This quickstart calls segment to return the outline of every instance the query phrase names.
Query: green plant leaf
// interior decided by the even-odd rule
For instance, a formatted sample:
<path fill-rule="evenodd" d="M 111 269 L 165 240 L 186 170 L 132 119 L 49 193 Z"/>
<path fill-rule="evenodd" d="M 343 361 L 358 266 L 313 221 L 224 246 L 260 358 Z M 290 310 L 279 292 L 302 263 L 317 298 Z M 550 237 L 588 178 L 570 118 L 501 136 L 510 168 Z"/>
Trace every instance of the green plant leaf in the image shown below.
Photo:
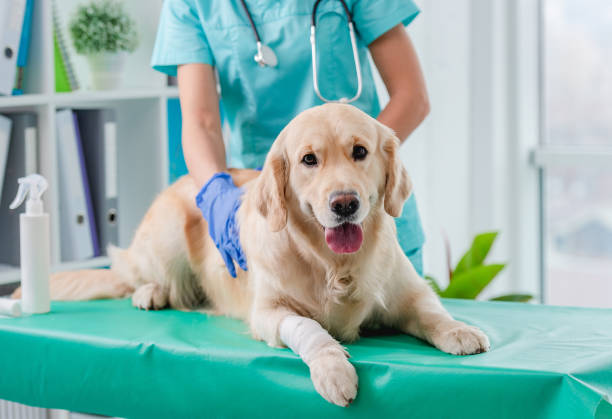
<path fill-rule="evenodd" d="M 475 299 L 478 295 L 493 279 L 506 265 L 504 264 L 493 264 L 489 265 L 481 265 L 453 276 L 453 280 L 449 284 L 447 288 L 441 293 L 441 297 L 452 298 Z"/>
<path fill-rule="evenodd" d="M 496 301 L 517 302 L 528 302 L 534 298 L 532 295 L 526 294 L 507 294 L 509 295 L 504 295 L 489 299 L 491 300 L 489 301 Z"/>
<path fill-rule="evenodd" d="M 114 0 L 93 0 L 86 4 L 80 4 L 69 22 L 68 26 L 75 50 L 78 54 L 87 55 L 92 55 L 104 52 L 117 53 L 122 51 L 133 52 L 138 44 L 137 22 L 129 16 L 125 10 L 122 1 Z"/>
<path fill-rule="evenodd" d="M 442 291 L 436 279 L 426 274 L 425 279 L 436 293 L 436 294 L 440 295 L 442 292 Z"/>
<path fill-rule="evenodd" d="M 488 232 L 486 233 L 479 234 L 474 238 L 470 248 L 461 259 L 454 270 L 452 280 L 454 280 L 456 276 L 468 271 L 469 270 L 478 266 L 482 265 L 492 246 L 499 232 Z"/>

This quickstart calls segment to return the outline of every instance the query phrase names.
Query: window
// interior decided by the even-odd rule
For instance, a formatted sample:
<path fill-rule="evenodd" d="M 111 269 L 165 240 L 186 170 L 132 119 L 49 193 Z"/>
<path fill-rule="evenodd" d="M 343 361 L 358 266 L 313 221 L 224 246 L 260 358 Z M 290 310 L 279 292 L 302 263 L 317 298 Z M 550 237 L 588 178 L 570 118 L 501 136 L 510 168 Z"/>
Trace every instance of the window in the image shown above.
<path fill-rule="evenodd" d="M 605 0 L 542 0 L 541 26 L 542 66 L 542 133 L 539 163 L 543 169 L 542 196 L 547 303 L 603 307 L 612 307 L 612 2 Z"/>

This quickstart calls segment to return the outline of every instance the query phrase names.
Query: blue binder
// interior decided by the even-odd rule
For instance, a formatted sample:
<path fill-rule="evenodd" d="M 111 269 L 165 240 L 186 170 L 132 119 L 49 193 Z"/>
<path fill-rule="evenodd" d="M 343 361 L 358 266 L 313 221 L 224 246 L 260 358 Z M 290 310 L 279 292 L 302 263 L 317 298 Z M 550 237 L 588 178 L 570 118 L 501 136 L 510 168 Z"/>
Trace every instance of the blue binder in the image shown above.
<path fill-rule="evenodd" d="M 24 15 L 21 34 L 17 59 L 17 72 L 15 86 L 13 90 L 13 95 L 19 95 L 23 94 L 24 83 L 23 80 L 28 58 L 31 35 L 32 27 L 32 19 L 34 4 L 34 0 L 26 0 L 25 10 Z"/>
<path fill-rule="evenodd" d="M 180 177 L 188 172 L 185 162 L 183 153 L 181 137 L 182 135 L 182 117 L 179 99 L 168 99 L 167 106 L 168 132 L 168 147 L 169 169 L 169 182 L 172 183 Z"/>

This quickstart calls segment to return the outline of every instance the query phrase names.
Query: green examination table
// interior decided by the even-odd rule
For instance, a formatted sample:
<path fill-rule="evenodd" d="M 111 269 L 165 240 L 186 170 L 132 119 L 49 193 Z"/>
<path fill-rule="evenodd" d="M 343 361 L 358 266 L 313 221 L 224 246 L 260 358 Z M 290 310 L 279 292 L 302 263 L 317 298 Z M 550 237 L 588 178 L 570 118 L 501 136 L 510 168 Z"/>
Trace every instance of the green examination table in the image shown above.
<path fill-rule="evenodd" d="M 49 314 L 19 318 L 0 318 L 0 398 L 36 406 L 132 418 L 295 417 L 314 419 L 327 417 L 402 418 L 612 418 L 612 310 L 551 307 L 511 303 L 444 300 L 444 305 L 456 318 L 481 327 L 490 337 L 492 348 L 489 353 L 461 357 L 445 354 L 412 337 L 388 332 L 370 334 L 347 346 L 359 377 L 359 395 L 348 409 L 331 405 L 315 392 L 306 365 L 288 349 L 275 349 L 251 339 L 244 323 L 231 319 L 170 310 L 144 312 L 131 307 L 129 300 L 88 302 L 56 302 Z"/>

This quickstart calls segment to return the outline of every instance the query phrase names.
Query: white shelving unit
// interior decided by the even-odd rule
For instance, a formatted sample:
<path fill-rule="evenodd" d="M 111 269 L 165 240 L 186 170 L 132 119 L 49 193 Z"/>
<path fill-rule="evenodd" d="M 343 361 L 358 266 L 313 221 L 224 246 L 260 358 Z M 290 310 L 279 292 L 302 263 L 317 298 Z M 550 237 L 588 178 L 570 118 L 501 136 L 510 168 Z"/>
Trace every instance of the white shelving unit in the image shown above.
<path fill-rule="evenodd" d="M 167 77 L 149 68 L 149 60 L 162 0 L 124 0 L 127 10 L 136 19 L 141 39 L 139 49 L 129 58 L 125 72 L 131 74 L 138 73 L 143 77 L 132 77 L 132 83 L 126 82 L 126 88 L 109 91 L 93 91 L 83 90 L 67 93 L 55 93 L 52 9 L 51 0 L 35 1 L 30 52 L 25 78 L 27 91 L 22 96 L 0 96 L 0 113 L 33 112 L 38 116 L 38 169 L 49 181 L 51 186 L 45 197 L 45 206 L 51 217 L 52 271 L 109 266 L 109 259 L 105 257 L 61 264 L 59 252 L 61 239 L 59 232 L 57 181 L 58 177 L 55 111 L 64 108 L 112 108 L 116 109 L 118 144 L 118 203 L 119 245 L 123 247 L 129 245 L 134 232 L 154 196 L 168 184 L 167 99 L 179 97 L 176 87 L 167 87 Z M 3 267 L 0 271 L 0 284 L 19 281 L 19 269 Z M 59 8 L 65 16 L 69 15 L 80 0 L 57 0 Z M 83 58 L 73 57 L 77 64 Z"/>

